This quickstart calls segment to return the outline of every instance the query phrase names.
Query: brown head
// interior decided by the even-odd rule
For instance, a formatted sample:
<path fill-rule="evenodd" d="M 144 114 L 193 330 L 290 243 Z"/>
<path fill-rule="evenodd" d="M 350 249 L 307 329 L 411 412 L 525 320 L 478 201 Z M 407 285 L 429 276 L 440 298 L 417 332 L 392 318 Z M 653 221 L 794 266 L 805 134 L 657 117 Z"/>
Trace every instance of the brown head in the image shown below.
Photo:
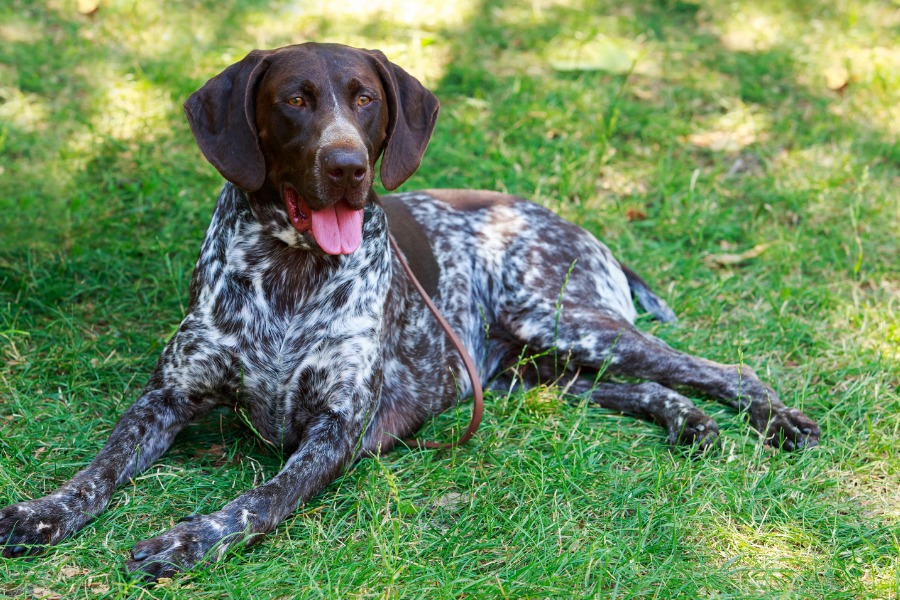
<path fill-rule="evenodd" d="M 186 101 L 185 112 L 201 151 L 226 179 L 250 194 L 256 209 L 278 229 L 290 227 L 298 236 L 311 236 L 322 250 L 331 254 L 349 254 L 361 242 L 362 210 L 372 196 L 375 162 L 382 156 L 380 171 L 382 185 L 392 191 L 412 175 L 421 162 L 436 121 L 439 105 L 437 99 L 414 78 L 386 59 L 382 52 L 356 49 L 340 45 L 307 43 L 269 51 L 256 50 L 212 79 Z"/>

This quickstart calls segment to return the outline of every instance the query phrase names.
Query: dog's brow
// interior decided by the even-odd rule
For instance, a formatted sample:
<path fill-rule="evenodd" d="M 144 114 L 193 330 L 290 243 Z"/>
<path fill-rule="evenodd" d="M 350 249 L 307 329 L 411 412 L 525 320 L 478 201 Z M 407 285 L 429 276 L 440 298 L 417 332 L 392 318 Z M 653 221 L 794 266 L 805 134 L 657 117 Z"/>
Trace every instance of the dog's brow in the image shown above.
<path fill-rule="evenodd" d="M 298 88 L 304 93 L 314 97 L 319 97 L 319 88 L 310 79 L 304 79 Z"/>
<path fill-rule="evenodd" d="M 347 81 L 346 86 L 350 93 L 354 94 L 362 90 L 365 86 L 357 77 L 352 77 Z"/>

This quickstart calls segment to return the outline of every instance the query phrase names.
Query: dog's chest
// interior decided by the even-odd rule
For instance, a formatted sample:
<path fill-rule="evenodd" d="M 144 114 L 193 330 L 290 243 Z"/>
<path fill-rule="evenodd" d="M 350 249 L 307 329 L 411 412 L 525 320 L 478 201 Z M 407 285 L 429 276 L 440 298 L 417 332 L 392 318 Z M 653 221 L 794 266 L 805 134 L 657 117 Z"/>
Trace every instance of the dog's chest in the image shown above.
<path fill-rule="evenodd" d="M 237 402 L 247 407 L 254 425 L 269 440 L 286 444 L 302 430 L 304 419 L 322 410 L 364 414 L 366 404 L 377 398 L 373 391 L 380 382 L 380 340 L 385 300 L 390 279 L 384 242 L 377 236 L 369 236 L 357 253 L 343 257 L 325 257 L 291 249 L 263 233 L 252 223 L 233 223 L 225 234 L 206 245 L 198 265 L 198 282 L 192 313 L 199 316 L 208 341 L 223 346 L 231 360 L 230 370 Z"/>

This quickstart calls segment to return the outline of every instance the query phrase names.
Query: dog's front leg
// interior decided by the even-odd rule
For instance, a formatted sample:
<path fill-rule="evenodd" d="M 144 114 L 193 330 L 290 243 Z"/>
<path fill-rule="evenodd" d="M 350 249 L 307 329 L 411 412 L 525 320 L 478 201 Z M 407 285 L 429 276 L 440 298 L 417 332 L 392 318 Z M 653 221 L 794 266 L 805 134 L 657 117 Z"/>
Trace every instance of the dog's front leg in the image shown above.
<path fill-rule="evenodd" d="M 260 486 L 245 493 L 215 513 L 190 517 L 159 537 L 139 542 L 132 550 L 132 558 L 127 565 L 129 570 L 141 572 L 149 580 L 168 577 L 205 559 L 218 559 L 231 547 L 239 543 L 251 544 L 293 512 L 299 503 L 305 502 L 334 480 L 351 459 L 362 428 L 359 424 L 333 412 L 327 412 L 320 415 L 307 425 L 303 441 L 282 470 L 272 479 Z"/>
<path fill-rule="evenodd" d="M 209 408 L 170 388 L 147 390 L 125 413 L 116 425 L 104 447 L 89 465 L 51 494 L 34 500 L 22 502 L 0 509 L 0 549 L 6 558 L 32 553 L 44 545 L 56 543 L 84 526 L 104 509 L 117 486 L 127 481 L 145 468 L 168 448 L 177 432 L 186 424 Z"/>
<path fill-rule="evenodd" d="M 209 332 L 198 326 L 196 317 L 191 313 L 165 348 L 148 384 L 137 401 L 126 411 L 115 426 L 106 443 L 89 465 L 49 495 L 0 509 L 0 552 L 5 558 L 33 553 L 42 546 L 56 543 L 78 530 L 103 511 L 116 488 L 146 468 L 166 451 L 179 431 L 187 424 L 208 411 L 216 403 L 203 391 L 209 391 L 207 381 L 221 382 L 226 379 L 224 354 L 219 348 L 199 342 L 209 338 Z"/>

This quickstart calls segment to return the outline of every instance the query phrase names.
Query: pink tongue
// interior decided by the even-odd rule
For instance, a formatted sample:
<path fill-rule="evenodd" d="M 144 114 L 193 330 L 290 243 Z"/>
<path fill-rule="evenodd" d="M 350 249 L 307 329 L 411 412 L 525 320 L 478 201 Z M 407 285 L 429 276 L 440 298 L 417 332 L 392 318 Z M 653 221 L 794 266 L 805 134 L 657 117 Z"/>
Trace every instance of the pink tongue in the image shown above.
<path fill-rule="evenodd" d="M 362 242 L 362 232 L 363 210 L 354 210 L 343 200 L 334 205 L 317 211 L 311 211 L 312 231 L 318 245 L 326 252 L 333 255 L 353 253 Z"/>

